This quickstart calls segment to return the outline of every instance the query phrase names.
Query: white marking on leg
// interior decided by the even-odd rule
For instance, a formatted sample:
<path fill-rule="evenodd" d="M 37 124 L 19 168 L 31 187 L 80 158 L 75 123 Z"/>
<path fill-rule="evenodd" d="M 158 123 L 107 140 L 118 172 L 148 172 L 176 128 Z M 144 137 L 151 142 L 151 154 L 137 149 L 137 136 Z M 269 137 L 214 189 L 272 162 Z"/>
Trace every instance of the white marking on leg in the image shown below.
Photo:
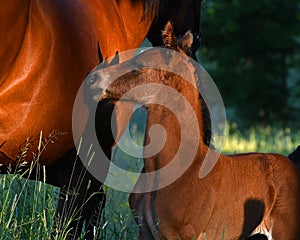
<path fill-rule="evenodd" d="M 263 234 L 269 239 L 267 240 L 273 240 L 272 235 L 272 224 L 269 229 L 268 229 L 264 223 L 263 223 L 255 229 L 253 233 L 256 234 L 258 233 Z"/>

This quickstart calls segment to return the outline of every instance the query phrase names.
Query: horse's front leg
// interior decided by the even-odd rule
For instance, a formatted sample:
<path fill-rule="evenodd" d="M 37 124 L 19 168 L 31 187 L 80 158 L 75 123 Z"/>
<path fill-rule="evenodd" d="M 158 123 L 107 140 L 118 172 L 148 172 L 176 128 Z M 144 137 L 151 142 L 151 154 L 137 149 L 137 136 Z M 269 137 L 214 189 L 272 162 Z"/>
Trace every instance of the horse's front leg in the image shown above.
<path fill-rule="evenodd" d="M 60 194 L 56 211 L 53 236 L 60 238 L 68 235 L 67 239 L 78 239 L 78 237 L 82 235 L 82 227 L 85 222 L 85 239 L 89 240 L 92 239 L 98 239 L 100 235 L 99 230 L 100 219 L 102 210 L 105 204 L 105 195 L 102 190 L 102 183 L 95 179 L 86 169 L 80 160 L 76 155 L 76 150 L 74 149 L 65 155 L 63 159 L 57 161 L 54 166 L 51 167 L 50 171 L 54 172 L 55 171 L 57 179 L 56 179 L 61 187 Z"/>

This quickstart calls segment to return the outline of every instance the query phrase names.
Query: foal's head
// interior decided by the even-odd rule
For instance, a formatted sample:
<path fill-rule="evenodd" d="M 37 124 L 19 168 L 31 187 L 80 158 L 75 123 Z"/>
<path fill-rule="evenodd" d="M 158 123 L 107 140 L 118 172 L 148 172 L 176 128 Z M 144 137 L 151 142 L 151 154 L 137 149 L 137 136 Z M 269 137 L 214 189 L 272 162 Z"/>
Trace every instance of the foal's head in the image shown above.
<path fill-rule="evenodd" d="M 132 112 L 132 104 L 147 105 L 152 104 L 167 105 L 171 102 L 173 106 L 176 106 L 177 110 L 183 112 L 186 108 L 184 104 L 188 103 L 196 114 L 199 125 L 202 125 L 202 114 L 200 114 L 204 107 L 200 104 L 197 86 L 197 78 L 195 72 L 195 66 L 189 57 L 187 57 L 187 52 L 192 45 L 193 41 L 193 36 L 189 31 L 178 41 L 175 36 L 172 24 L 168 23 L 162 32 L 163 48 L 152 48 L 139 54 L 128 61 L 103 68 L 98 68 L 89 74 L 86 80 L 90 91 L 94 100 L 99 101 L 106 99 L 113 100 L 116 104 L 117 120 L 118 132 L 122 132 L 128 124 L 129 116 Z M 179 93 L 176 95 L 172 94 L 172 89 Z M 210 134 L 208 134 L 208 140 L 204 142 L 209 144 Z M 186 121 L 189 122 L 188 115 Z M 185 103 L 183 99 L 187 100 Z M 156 112 L 156 115 L 160 114 Z"/>
<path fill-rule="evenodd" d="M 175 82 L 173 81 L 164 81 L 164 78 L 167 78 L 174 73 L 188 79 L 188 81 L 194 85 L 196 84 L 196 80 L 194 78 L 194 67 L 189 58 L 185 57 L 192 46 L 193 40 L 193 36 L 189 31 L 179 40 L 176 39 L 172 25 L 169 21 L 162 32 L 163 48 L 151 48 L 139 54 L 126 62 L 119 63 L 116 59 L 120 59 L 116 55 L 110 64 L 104 64 L 100 65 L 87 76 L 86 81 L 87 87 L 95 101 L 103 100 L 102 99 L 114 97 L 106 95 L 109 89 L 118 84 L 121 89 L 126 80 L 126 85 L 130 85 L 138 79 L 144 78 L 147 82 L 150 76 L 158 75 L 161 77 L 151 82 L 158 82 L 160 79 L 163 84 L 170 84 Z"/>

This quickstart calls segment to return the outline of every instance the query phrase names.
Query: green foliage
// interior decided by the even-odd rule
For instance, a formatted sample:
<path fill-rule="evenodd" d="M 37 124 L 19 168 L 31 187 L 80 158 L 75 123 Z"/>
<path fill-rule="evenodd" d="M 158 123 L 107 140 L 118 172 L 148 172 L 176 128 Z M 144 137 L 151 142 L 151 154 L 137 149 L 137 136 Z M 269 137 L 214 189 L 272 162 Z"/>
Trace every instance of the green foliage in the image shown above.
<path fill-rule="evenodd" d="M 295 114 L 299 107 L 292 106 L 290 100 L 292 95 L 299 100 L 299 87 L 300 73 L 300 63 L 299 59 L 300 51 L 299 47 L 300 27 L 299 0 L 284 1 L 280 0 L 261 0 L 257 1 L 247 0 L 205 0 L 202 5 L 201 29 L 203 38 L 201 52 L 199 57 L 202 63 L 212 76 L 220 90 L 226 107 L 232 109 L 231 120 L 240 121 L 246 125 L 264 123 L 278 122 L 286 124 L 296 123 L 295 118 L 300 116 L 299 112 Z M 294 78 L 291 77 L 291 71 L 294 71 Z"/>

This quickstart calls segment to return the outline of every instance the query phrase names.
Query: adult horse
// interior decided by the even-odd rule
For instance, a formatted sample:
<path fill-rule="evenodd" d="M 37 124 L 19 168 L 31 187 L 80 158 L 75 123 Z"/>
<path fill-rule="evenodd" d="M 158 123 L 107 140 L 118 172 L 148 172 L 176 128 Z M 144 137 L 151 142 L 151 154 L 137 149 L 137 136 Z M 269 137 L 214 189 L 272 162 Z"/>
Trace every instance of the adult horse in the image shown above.
<path fill-rule="evenodd" d="M 262 239 L 297 240 L 300 236 L 300 179 L 295 167 L 288 158 L 278 154 L 249 153 L 226 156 L 217 154 L 214 150 L 208 148 L 203 139 L 203 117 L 199 96 L 197 80 L 194 75 L 197 70 L 195 63 L 173 51 L 168 51 L 164 56 L 159 49 L 146 51 L 127 62 L 113 66 L 108 69 L 95 69 L 86 79 L 93 78 L 91 87 L 94 99 L 99 100 L 111 99 L 116 102 L 120 101 L 136 103 L 147 107 L 147 121 L 145 145 L 145 153 L 143 174 L 139 179 L 130 198 L 130 207 L 137 212 L 136 219 L 140 229 L 139 239 L 219 239 L 223 235 L 228 239 Z M 178 45 L 171 24 L 168 24 L 164 32 L 164 46 L 172 50 L 183 51 Z M 201 175 L 207 155 L 219 158 L 216 164 L 207 175 Z M 157 139 L 164 139 L 163 145 L 158 152 L 150 156 L 147 146 Z M 151 63 L 159 61 L 159 66 L 170 66 L 173 70 L 180 68 L 177 72 L 168 71 L 164 68 L 153 67 Z M 184 70 L 191 79 L 185 79 L 180 75 Z M 112 79 L 108 73 L 123 73 Z M 163 182 L 169 178 L 174 178 L 167 186 Z M 190 34 L 184 37 L 186 43 L 192 43 L 185 38 L 192 39 Z M 127 66 L 137 66 L 129 71 Z M 173 103 L 174 108 L 170 110 L 169 103 Z M 157 123 L 161 126 L 156 133 Z M 117 123 L 122 125 L 127 119 Z M 185 171 L 180 171 L 186 167 Z"/>
<path fill-rule="evenodd" d="M 14 167 L 21 164 L 26 170 L 33 160 L 46 167 L 46 176 L 39 175 L 35 168 L 28 174 L 35 178 L 46 179 L 47 183 L 61 187 L 61 192 L 57 211 L 57 215 L 62 219 L 68 218 L 68 214 L 80 211 L 71 218 L 76 219 L 79 215 L 83 216 L 78 222 L 74 221 L 70 228 L 81 230 L 82 221 L 89 222 L 93 205 L 105 199 L 103 195 L 92 196 L 95 191 L 99 191 L 101 184 L 90 175 L 84 172 L 80 161 L 75 162 L 76 155 L 72 135 L 72 115 L 73 101 L 85 75 L 98 64 L 98 45 L 104 59 L 112 55 L 116 52 L 138 47 L 145 38 L 157 8 L 158 0 L 113 0 L 109 1 L 81 0 L 18 0 L 14 1 L 1 1 L 0 8 L 0 118 L 0 160 L 2 173 L 7 172 L 7 166 Z M 74 191 L 79 194 L 70 195 L 67 202 L 65 192 Z M 109 156 L 111 148 L 107 147 L 105 151 Z M 91 196 L 90 203 L 83 204 Z M 87 228 L 88 234 L 92 233 L 91 228 Z"/>

